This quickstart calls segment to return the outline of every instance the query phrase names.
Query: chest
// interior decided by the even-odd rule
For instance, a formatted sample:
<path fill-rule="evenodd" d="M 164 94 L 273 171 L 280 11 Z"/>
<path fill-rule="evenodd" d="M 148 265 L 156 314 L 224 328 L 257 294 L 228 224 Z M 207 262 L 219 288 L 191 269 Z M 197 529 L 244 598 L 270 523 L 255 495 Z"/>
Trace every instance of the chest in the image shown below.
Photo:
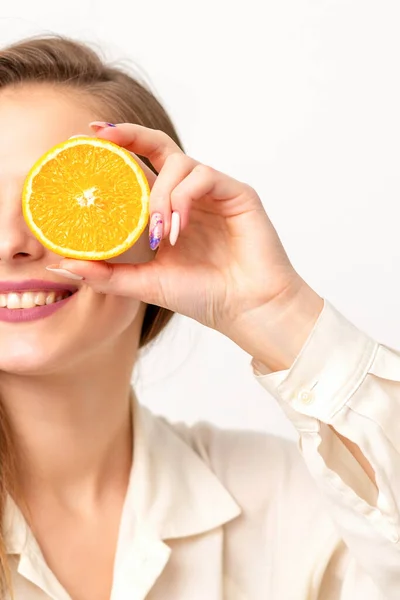
<path fill-rule="evenodd" d="M 46 592 L 46 596 L 37 596 L 41 598 L 55 598 L 59 600 L 88 600 L 92 598 L 99 600 L 109 600 L 112 588 L 114 564 L 118 538 L 118 516 L 109 515 L 107 519 L 86 518 L 77 523 L 77 518 L 70 519 L 65 514 L 57 522 L 42 520 L 41 526 L 29 544 L 27 553 L 23 553 L 17 566 L 16 581 L 17 588 L 27 586 L 32 583 Z M 16 597 L 26 600 L 31 599 L 32 590 Z"/>
<path fill-rule="evenodd" d="M 162 542 L 140 534 L 129 547 L 118 546 L 114 567 L 113 557 L 102 534 L 94 538 L 91 545 L 76 545 L 52 558 L 57 561 L 59 572 L 57 580 L 48 564 L 37 562 L 34 556 L 21 558 L 20 565 L 14 564 L 15 600 L 98 600 L 205 600 L 271 600 L 287 598 L 291 600 L 320 600 L 317 573 L 324 573 L 329 563 L 329 547 L 323 559 L 310 545 L 303 553 L 294 539 L 290 547 L 275 543 L 263 527 L 223 527 L 192 537 Z M 75 586 L 74 590 L 66 592 L 61 580 L 63 576 L 62 561 L 66 561 L 65 574 Z"/>

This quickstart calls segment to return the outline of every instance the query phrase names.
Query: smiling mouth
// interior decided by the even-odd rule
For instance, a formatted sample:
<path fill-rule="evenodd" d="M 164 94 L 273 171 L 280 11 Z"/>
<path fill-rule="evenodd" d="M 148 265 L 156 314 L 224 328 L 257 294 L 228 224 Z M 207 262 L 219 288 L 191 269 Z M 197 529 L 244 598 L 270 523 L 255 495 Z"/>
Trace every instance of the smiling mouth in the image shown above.
<path fill-rule="evenodd" d="M 12 310 L 18 310 L 31 309 L 40 306 L 55 304 L 71 296 L 75 293 L 67 290 L 40 290 L 36 291 L 13 292 L 5 293 L 0 293 L 0 308 L 6 308 Z"/>

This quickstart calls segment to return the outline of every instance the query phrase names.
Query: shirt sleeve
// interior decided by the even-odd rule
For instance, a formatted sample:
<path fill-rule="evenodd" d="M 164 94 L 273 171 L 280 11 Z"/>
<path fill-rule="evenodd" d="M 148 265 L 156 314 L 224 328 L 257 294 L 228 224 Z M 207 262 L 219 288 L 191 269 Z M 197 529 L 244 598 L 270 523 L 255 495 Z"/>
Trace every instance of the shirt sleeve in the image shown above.
<path fill-rule="evenodd" d="M 373 340 L 350 322 L 325 299 L 323 309 L 303 348 L 290 369 L 272 373 L 265 366 L 253 363 L 255 374 L 260 383 L 278 402 L 299 433 L 299 447 L 311 473 L 329 501 L 333 517 L 347 546 L 359 566 L 365 569 L 386 598 L 392 600 L 400 598 L 400 353 Z M 376 487 L 372 482 L 334 431 L 356 443 L 375 471 Z"/>

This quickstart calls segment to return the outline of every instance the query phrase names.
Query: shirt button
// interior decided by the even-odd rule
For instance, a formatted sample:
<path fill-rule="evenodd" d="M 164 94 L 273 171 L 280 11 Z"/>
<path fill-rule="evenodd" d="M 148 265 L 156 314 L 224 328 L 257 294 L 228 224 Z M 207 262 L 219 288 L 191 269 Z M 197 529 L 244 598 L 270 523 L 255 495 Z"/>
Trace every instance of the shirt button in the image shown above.
<path fill-rule="evenodd" d="M 391 526 L 386 522 L 385 522 L 383 527 L 382 527 L 385 537 L 391 542 L 395 544 L 397 544 L 399 540 L 399 535 L 396 528 Z"/>
<path fill-rule="evenodd" d="M 301 391 L 300 391 L 297 397 L 299 402 L 303 404 L 309 404 L 313 402 L 315 398 L 314 394 L 312 391 L 308 390 L 303 390 Z"/>
<path fill-rule="evenodd" d="M 399 534 L 398 536 L 397 532 L 392 532 L 390 535 L 390 541 L 393 543 L 397 543 L 399 540 Z"/>

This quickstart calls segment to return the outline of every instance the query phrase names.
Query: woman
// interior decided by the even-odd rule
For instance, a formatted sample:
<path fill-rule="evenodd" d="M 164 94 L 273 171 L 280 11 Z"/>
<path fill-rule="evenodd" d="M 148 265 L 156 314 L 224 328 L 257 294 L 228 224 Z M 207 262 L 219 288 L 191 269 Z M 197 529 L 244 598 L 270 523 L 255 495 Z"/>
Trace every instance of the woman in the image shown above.
<path fill-rule="evenodd" d="M 186 156 L 168 116 L 153 95 L 130 76 L 108 66 L 86 47 L 65 39 L 49 38 L 23 42 L 0 52 L 0 389 L 1 405 L 0 466 L 2 527 L 0 555 L 4 596 L 22 600 L 109 600 L 201 600 L 332 600 L 398 598 L 400 593 L 399 495 L 400 491 L 399 425 L 400 361 L 398 354 L 368 338 L 314 292 L 294 270 L 255 190 Z M 29 167 L 50 147 L 76 134 L 94 135 L 114 141 L 142 158 L 152 189 L 150 231 L 129 252 L 108 264 L 61 260 L 41 246 L 23 222 L 20 203 L 21 187 Z M 188 427 L 169 424 L 140 407 L 129 387 L 137 349 L 155 338 L 175 312 L 179 312 L 223 333 L 254 357 L 255 377 L 273 394 L 299 432 L 302 456 L 289 442 L 266 435 L 220 431 L 207 425 Z M 69 301 L 50 311 L 36 306 L 69 296 Z"/>

